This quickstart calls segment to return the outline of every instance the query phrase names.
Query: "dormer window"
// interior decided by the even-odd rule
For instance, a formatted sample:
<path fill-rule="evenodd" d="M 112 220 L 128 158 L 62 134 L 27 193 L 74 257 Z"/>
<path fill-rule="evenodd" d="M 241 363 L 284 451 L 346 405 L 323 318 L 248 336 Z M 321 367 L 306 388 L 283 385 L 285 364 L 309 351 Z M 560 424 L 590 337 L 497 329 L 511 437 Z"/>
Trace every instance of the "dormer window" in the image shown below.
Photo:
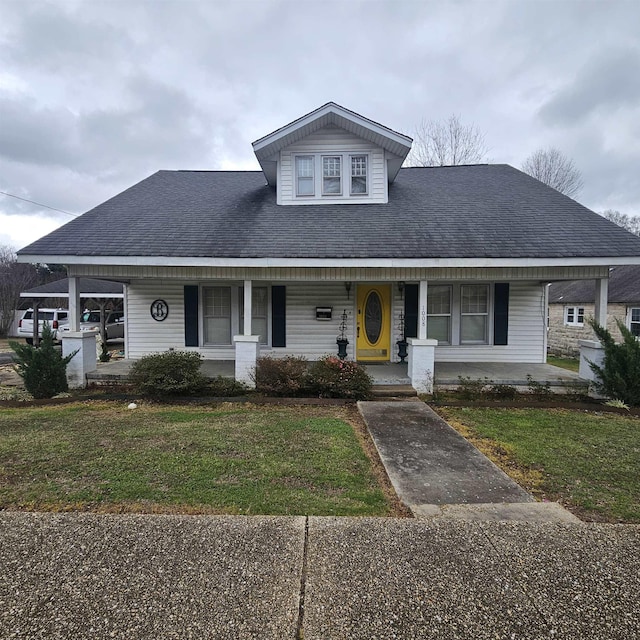
<path fill-rule="evenodd" d="M 350 193 L 353 195 L 365 195 L 368 193 L 367 180 L 367 155 L 358 155 L 356 156 L 351 156 L 351 182 Z"/>
<path fill-rule="evenodd" d="M 322 190 L 323 195 L 341 195 L 342 191 L 341 165 L 342 161 L 341 156 L 322 156 L 323 177 Z"/>
<path fill-rule="evenodd" d="M 352 154 L 348 153 L 294 155 L 293 163 L 295 174 L 294 182 L 295 186 L 295 198 L 319 200 L 326 198 L 336 198 L 355 199 L 369 196 L 369 153 Z"/>
<path fill-rule="evenodd" d="M 315 160 L 314 156 L 309 155 L 305 156 L 296 156 L 296 196 L 313 196 L 315 192 L 314 185 L 314 168 Z"/>

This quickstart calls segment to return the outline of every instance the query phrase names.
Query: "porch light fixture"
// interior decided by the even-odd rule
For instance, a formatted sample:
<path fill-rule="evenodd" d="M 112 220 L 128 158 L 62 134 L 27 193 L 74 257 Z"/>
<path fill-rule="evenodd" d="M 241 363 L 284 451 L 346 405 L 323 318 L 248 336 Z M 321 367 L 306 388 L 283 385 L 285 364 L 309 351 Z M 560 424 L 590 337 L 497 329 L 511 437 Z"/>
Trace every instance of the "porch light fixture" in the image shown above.
<path fill-rule="evenodd" d="M 404 290 L 405 286 L 405 282 L 403 281 L 399 281 L 397 285 L 398 286 L 398 290 L 401 296 L 403 295 Z"/>
<path fill-rule="evenodd" d="M 352 281 L 348 281 L 344 283 L 345 289 L 347 293 L 347 298 L 350 299 L 350 293 L 352 285 Z"/>

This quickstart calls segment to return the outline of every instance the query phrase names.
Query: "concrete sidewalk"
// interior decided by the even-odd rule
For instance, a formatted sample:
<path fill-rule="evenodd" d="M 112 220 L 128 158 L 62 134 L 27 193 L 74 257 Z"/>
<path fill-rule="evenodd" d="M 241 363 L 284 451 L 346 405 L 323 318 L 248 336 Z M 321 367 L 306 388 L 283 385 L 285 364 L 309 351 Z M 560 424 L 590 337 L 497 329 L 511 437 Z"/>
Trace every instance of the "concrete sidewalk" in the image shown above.
<path fill-rule="evenodd" d="M 416 517 L 473 520 L 512 520 L 532 522 L 579 522 L 578 518 L 557 503 L 547 502 L 536 502 L 534 498 L 435 413 L 430 407 L 421 402 L 395 402 L 375 401 L 358 403 L 358 407 L 396 492 Z"/>
<path fill-rule="evenodd" d="M 555 638 L 620 640 L 636 638 L 640 623 L 640 526 L 478 522 L 370 518 L 234 517 L 62 514 L 0 512 L 0 637 L 63 639 L 241 638 L 326 640 L 337 639 L 530 639 Z"/>

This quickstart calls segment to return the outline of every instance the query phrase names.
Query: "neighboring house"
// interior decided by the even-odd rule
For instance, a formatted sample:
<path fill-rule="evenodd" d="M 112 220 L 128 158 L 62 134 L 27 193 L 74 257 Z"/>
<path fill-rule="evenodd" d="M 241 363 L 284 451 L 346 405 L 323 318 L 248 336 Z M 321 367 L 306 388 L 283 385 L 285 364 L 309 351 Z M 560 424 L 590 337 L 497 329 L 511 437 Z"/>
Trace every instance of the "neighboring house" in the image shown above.
<path fill-rule="evenodd" d="M 599 300 L 605 299 L 609 266 L 640 262 L 640 239 L 508 164 L 401 169 L 412 143 L 410 138 L 331 102 L 252 143 L 262 171 L 160 171 L 18 252 L 20 261 L 64 263 L 69 268 L 72 307 L 78 307 L 79 289 L 73 281 L 81 276 L 125 282 L 126 357 L 133 358 L 170 349 L 194 350 L 209 359 L 234 360 L 238 379 L 248 380 L 258 355 L 319 357 L 337 351 L 336 340 L 344 313 L 349 357 L 362 362 L 397 362 L 396 342 L 405 335 L 410 338 L 408 374 L 417 390 L 430 390 L 435 362 L 546 362 L 546 284 L 555 280 L 598 279 Z"/>
<path fill-rule="evenodd" d="M 592 340 L 596 338 L 586 319 L 594 317 L 595 282 L 587 280 L 565 282 L 557 282 L 550 285 L 549 292 L 549 312 L 548 349 L 550 354 L 576 356 L 579 352 L 579 340 Z M 609 273 L 607 316 L 607 328 L 617 340 L 622 339 L 615 319 L 621 320 L 636 336 L 640 336 L 640 265 L 611 267 Z"/>

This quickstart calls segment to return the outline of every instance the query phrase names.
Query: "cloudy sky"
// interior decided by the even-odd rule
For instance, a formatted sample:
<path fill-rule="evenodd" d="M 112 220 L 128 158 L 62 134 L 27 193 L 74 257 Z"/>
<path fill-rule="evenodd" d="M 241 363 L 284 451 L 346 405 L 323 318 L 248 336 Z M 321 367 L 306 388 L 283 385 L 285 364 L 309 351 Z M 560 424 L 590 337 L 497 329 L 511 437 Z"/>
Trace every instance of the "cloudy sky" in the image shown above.
<path fill-rule="evenodd" d="M 0 191 L 74 214 L 82 213 L 159 169 L 257 169 L 250 142 L 331 100 L 410 136 L 421 119 L 443 120 L 453 113 L 484 131 L 491 161 L 519 166 L 533 150 L 553 145 L 575 161 L 585 183 L 576 199 L 598 212 L 609 208 L 640 215 L 640 3 L 636 0 L 576 1 L 547 0 L 437 0 L 77 0 L 0 0 Z M 71 219 L 69 215 L 0 194 L 0 243 L 20 248 Z"/>

